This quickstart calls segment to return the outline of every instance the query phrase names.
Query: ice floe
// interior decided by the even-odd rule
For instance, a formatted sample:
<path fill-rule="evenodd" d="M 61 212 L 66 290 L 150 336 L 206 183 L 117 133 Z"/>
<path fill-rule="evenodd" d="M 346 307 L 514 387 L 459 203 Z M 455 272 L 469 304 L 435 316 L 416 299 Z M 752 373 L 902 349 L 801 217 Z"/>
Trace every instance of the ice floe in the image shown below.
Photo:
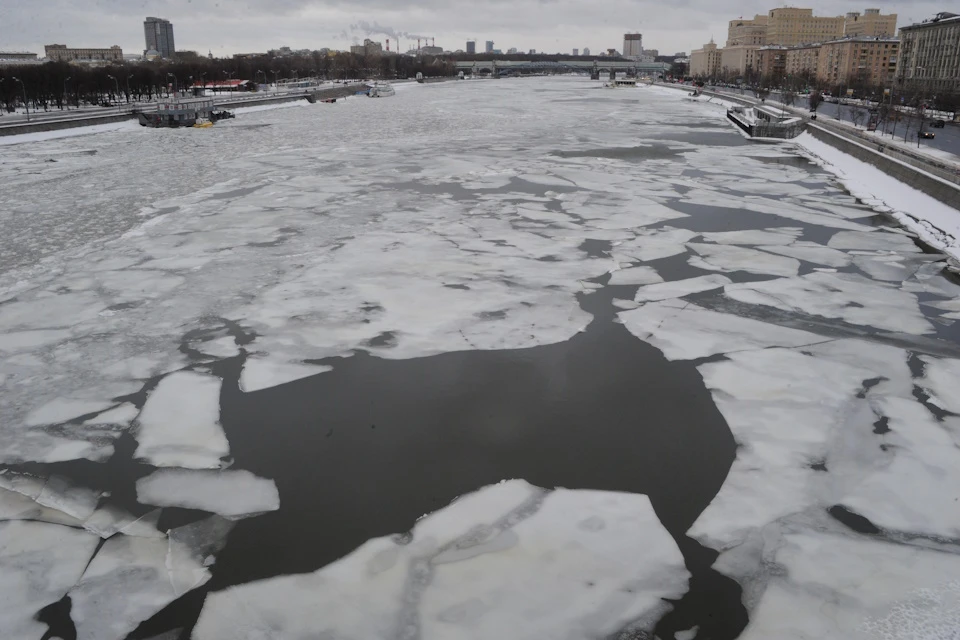
<path fill-rule="evenodd" d="M 46 625 L 36 620 L 35 615 L 43 608 L 60 600 L 80 578 L 99 543 L 101 538 L 82 530 L 50 523 L 13 521 L 0 523 L 0 627 L 4 640 L 23 640 L 41 638 L 46 630 Z"/>
<path fill-rule="evenodd" d="M 613 272 L 608 284 L 613 285 L 645 285 L 664 282 L 658 273 L 653 268 L 644 266 L 621 269 Z"/>
<path fill-rule="evenodd" d="M 179 507 L 202 510 L 218 514 L 229 519 L 237 519 L 279 509 L 279 495 L 274 481 L 260 478 L 246 470 L 209 470 L 161 469 L 137 481 L 137 494 L 139 503 L 167 507 Z"/>
<path fill-rule="evenodd" d="M 688 248 L 700 255 L 691 257 L 689 261 L 691 265 L 707 270 L 728 272 L 741 271 L 758 274 L 784 276 L 797 275 L 800 265 L 798 260 L 789 257 L 773 255 L 769 253 L 750 248 L 730 245 L 715 245 L 699 243 L 687 243 Z"/>
<path fill-rule="evenodd" d="M 788 245 L 794 242 L 802 233 L 802 229 L 793 227 L 794 228 L 771 228 L 763 230 L 754 230 L 705 233 L 701 235 L 705 240 L 719 244 L 738 245 Z"/>
<path fill-rule="evenodd" d="M 250 357 L 245 360 L 240 378 L 240 389 L 245 392 L 252 392 L 276 386 L 321 373 L 331 371 L 333 367 L 295 363 L 276 362 L 256 357 Z"/>
<path fill-rule="evenodd" d="M 512 637 L 598 637 L 613 633 L 636 620 L 648 631 L 667 606 L 661 598 L 677 597 L 686 590 L 686 573 L 679 551 L 656 517 L 644 495 L 558 490 L 547 493 L 516 480 L 483 489 L 418 522 L 408 543 L 400 544 L 390 537 L 371 540 L 345 558 L 314 573 L 259 581 L 209 594 L 193 636 L 198 640 L 261 638 L 265 635 L 355 637 L 485 638 Z"/>
<path fill-rule="evenodd" d="M 681 297 L 687 295 L 721 288 L 732 283 L 730 279 L 722 275 L 711 274 L 682 280 L 676 280 L 640 287 L 635 295 L 635 301 L 640 302 L 662 300 Z"/>
<path fill-rule="evenodd" d="M 960 388 L 960 360 L 954 359 L 936 358 L 928 356 L 922 356 L 925 366 L 924 377 L 920 384 L 932 392 L 938 401 L 943 404 L 943 408 L 960 415 L 960 397 L 957 392 Z"/>
<path fill-rule="evenodd" d="M 771 576 L 747 628 L 741 636 L 741 640 L 801 640 L 812 638 L 827 640 L 856 640 L 947 639 L 955 636 L 960 624 L 960 556 L 886 542 L 813 531 L 789 531 L 768 536 L 762 552 L 765 566 L 778 568 Z"/>
<path fill-rule="evenodd" d="M 718 354 L 777 346 L 794 347 L 814 344 L 831 340 L 813 333 L 728 314 L 711 311 L 682 300 L 667 300 L 660 302 L 650 302 L 635 310 L 623 311 L 618 314 L 622 322 L 632 334 L 660 349 L 669 360 L 685 360 L 702 358 Z"/>
<path fill-rule="evenodd" d="M 72 604 L 71 616 L 76 626 L 78 640 L 121 640 L 142 622 L 185 593 L 206 583 L 212 577 L 208 567 L 213 561 L 213 557 L 223 544 L 233 524 L 215 516 L 202 521 L 171 530 L 168 539 L 161 539 L 120 535 L 108 539 L 86 569 L 79 581 L 69 592 Z"/>
<path fill-rule="evenodd" d="M 164 378 L 151 393 L 139 416 L 139 429 L 136 435 L 138 443 L 135 456 L 157 466 L 211 469 L 220 467 L 220 459 L 229 455 L 229 446 L 219 421 L 220 411 L 219 397 L 221 382 L 217 377 L 184 371 L 172 374 Z"/>
<path fill-rule="evenodd" d="M 813 263 L 825 265 L 831 267 L 844 267 L 851 263 L 851 257 L 844 252 L 811 242 L 798 241 L 788 246 L 758 246 L 759 249 Z"/>
<path fill-rule="evenodd" d="M 803 276 L 756 283 L 733 284 L 725 286 L 725 294 L 732 299 L 745 303 L 770 306 L 787 311 L 797 311 L 811 315 L 842 320 L 851 324 L 874 327 L 878 329 L 915 334 L 934 333 L 933 327 L 922 315 L 915 295 L 855 274 L 814 272 Z"/>

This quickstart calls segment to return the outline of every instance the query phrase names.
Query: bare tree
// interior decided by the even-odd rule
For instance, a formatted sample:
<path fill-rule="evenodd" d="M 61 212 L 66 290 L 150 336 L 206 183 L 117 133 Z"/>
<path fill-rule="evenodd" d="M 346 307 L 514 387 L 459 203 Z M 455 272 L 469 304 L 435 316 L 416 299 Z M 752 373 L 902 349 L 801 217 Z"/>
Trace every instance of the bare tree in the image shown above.
<path fill-rule="evenodd" d="M 856 128 L 865 122 L 867 116 L 867 112 L 863 109 L 858 106 L 849 106 L 849 112 L 850 118 Z"/>

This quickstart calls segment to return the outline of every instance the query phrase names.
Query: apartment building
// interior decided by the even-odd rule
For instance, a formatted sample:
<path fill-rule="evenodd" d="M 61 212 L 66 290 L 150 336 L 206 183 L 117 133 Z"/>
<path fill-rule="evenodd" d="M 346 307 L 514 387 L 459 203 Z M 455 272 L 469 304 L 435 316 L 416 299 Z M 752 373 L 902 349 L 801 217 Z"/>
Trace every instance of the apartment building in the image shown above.
<path fill-rule="evenodd" d="M 846 85 L 881 86 L 887 85 L 893 80 L 897 65 L 900 41 L 895 38 L 855 37 L 823 43 L 820 47 L 817 63 L 817 79 L 831 86 Z"/>
<path fill-rule="evenodd" d="M 902 27 L 900 31 L 900 53 L 895 74 L 897 82 L 901 87 L 934 93 L 960 93 L 960 16 L 952 13 L 941 12 L 932 19 L 920 23 Z"/>
<path fill-rule="evenodd" d="M 813 75 L 817 73 L 821 48 L 821 44 L 806 44 L 786 49 L 786 54 L 784 71 L 787 75 L 802 76 L 806 74 Z"/>
<path fill-rule="evenodd" d="M 786 71 L 787 47 L 780 45 L 768 45 L 757 50 L 756 58 L 757 64 L 756 68 L 760 75 L 768 78 L 777 77 L 785 77 Z"/>
<path fill-rule="evenodd" d="M 844 26 L 844 35 L 848 37 L 892 37 L 896 36 L 897 14 L 881 15 L 879 9 L 866 9 L 862 15 L 858 12 L 848 12 L 845 17 Z"/>

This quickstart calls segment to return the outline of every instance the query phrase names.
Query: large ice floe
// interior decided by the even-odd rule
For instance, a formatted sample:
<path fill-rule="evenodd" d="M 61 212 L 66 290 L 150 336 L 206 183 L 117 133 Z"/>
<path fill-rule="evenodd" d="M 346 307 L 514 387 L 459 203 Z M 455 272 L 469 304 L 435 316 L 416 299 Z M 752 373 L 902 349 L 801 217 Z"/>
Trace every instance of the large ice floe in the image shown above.
<path fill-rule="evenodd" d="M 47 631 L 37 612 L 70 598 L 68 614 L 81 640 L 121 640 L 188 592 L 208 589 L 193 638 L 575 638 L 649 634 L 689 589 L 685 561 L 644 495 L 533 487 L 518 479 L 476 490 L 416 522 L 409 533 L 354 542 L 355 551 L 331 564 L 242 584 L 210 579 L 233 526 L 248 536 L 269 518 L 283 516 L 285 479 L 255 472 L 257 454 L 229 431 L 230 399 L 256 403 L 279 385 L 335 377 L 340 359 L 360 352 L 396 360 L 475 350 L 518 350 L 562 343 L 583 332 L 621 331 L 585 310 L 617 296 L 618 322 L 706 387 L 739 446 L 725 483 L 686 534 L 721 553 L 713 568 L 739 582 L 751 620 L 742 637 L 853 639 L 928 637 L 956 627 L 960 481 L 960 351 L 956 343 L 959 285 L 945 277 L 943 256 L 924 252 L 912 237 L 845 192 L 788 146 L 750 146 L 727 128 L 721 108 L 682 101 L 674 91 L 592 92 L 584 79 L 413 86 L 393 99 L 250 113 L 207 132 L 127 129 L 90 136 L 0 147 L 0 464 L 13 466 L 0 473 L 0 626 L 8 637 L 38 639 Z M 605 462 L 592 451 L 567 452 L 584 478 Z M 119 492 L 71 477 L 104 469 Z M 194 619 L 169 619 L 158 637 L 193 625 Z M 330 522 L 330 530 L 347 537 L 350 523 Z M 677 637 L 697 638 L 694 622 Z M 641 401 L 623 411 L 644 415 Z"/>
<path fill-rule="evenodd" d="M 565 638 L 604 637 L 633 622 L 649 630 L 667 606 L 662 598 L 677 598 L 686 591 L 687 574 L 678 548 L 659 522 L 645 495 L 563 490 L 547 491 L 513 480 L 480 490 L 417 522 L 407 539 L 388 537 L 371 540 L 346 557 L 311 574 L 281 577 L 242 585 L 209 595 L 194 633 L 196 640 L 329 637 L 398 638 Z"/>

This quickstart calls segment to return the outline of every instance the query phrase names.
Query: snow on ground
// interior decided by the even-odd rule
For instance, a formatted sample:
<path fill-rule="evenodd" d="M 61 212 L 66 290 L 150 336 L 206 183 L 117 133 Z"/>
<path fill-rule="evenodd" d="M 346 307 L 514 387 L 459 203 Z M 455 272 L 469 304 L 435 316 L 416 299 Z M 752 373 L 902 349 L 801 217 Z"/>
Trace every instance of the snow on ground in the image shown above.
<path fill-rule="evenodd" d="M 795 140 L 798 145 L 809 152 L 828 170 L 834 173 L 851 193 L 877 209 L 887 212 L 908 228 L 914 231 L 927 242 L 960 261 L 960 211 L 941 202 L 893 178 L 876 168 L 824 143 L 805 133 Z"/>
<path fill-rule="evenodd" d="M 456 639 L 516 637 L 605 637 L 632 621 L 642 621 L 639 628 L 649 631 L 666 606 L 661 598 L 674 598 L 685 592 L 687 576 L 678 548 L 660 524 L 645 496 L 587 491 L 545 491 L 516 480 L 484 488 L 417 522 L 410 541 L 399 545 L 395 538 L 374 538 L 343 559 L 313 573 L 262 580 L 209 595 L 193 636 L 198 640 L 249 639 L 278 635 L 285 637 L 407 637 Z"/>

